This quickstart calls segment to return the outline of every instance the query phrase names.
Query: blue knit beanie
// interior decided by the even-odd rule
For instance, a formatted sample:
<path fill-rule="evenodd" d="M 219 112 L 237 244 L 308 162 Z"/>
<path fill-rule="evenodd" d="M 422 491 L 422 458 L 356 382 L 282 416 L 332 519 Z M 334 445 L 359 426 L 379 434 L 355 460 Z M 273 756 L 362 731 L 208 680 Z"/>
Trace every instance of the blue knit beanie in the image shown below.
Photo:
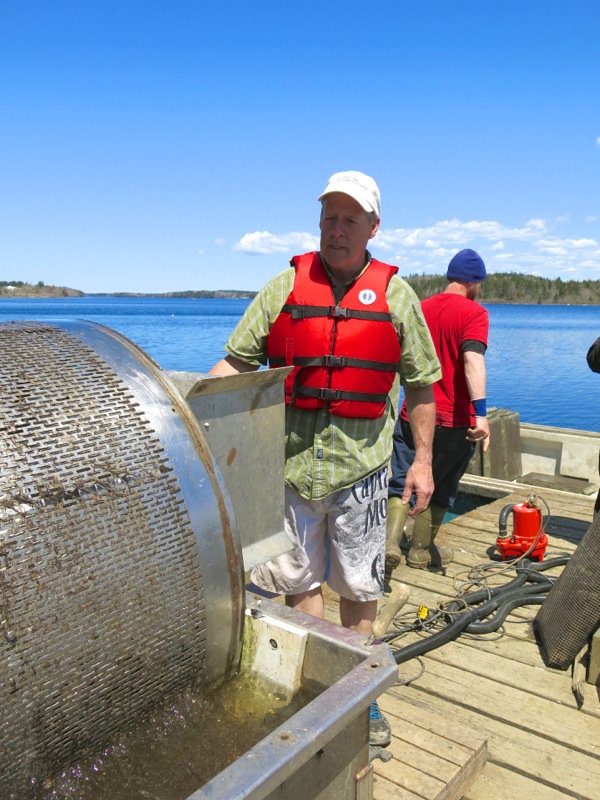
<path fill-rule="evenodd" d="M 482 282 L 486 277 L 486 269 L 483 261 L 477 252 L 471 249 L 465 249 L 458 252 L 451 260 L 448 266 L 447 275 L 448 280 L 455 280 L 465 282 Z"/>

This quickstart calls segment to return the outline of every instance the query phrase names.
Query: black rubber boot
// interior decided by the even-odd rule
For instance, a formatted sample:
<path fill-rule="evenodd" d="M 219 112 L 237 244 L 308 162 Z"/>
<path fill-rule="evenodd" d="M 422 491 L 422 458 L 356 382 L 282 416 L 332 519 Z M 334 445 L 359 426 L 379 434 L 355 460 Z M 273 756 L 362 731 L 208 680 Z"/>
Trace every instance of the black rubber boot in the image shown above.
<path fill-rule="evenodd" d="M 432 503 L 428 508 L 417 515 L 413 529 L 411 545 L 406 558 L 408 566 L 419 569 L 436 568 L 441 568 L 453 561 L 453 552 L 450 548 L 436 546 L 434 543 L 447 508 Z"/>

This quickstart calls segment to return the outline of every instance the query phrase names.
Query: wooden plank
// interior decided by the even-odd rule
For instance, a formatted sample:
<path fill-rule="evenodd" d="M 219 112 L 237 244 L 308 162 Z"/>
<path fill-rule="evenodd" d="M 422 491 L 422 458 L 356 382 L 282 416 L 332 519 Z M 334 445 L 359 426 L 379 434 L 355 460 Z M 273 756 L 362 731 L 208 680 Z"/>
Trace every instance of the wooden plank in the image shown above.
<path fill-rule="evenodd" d="M 429 734 L 434 734 L 428 741 L 434 752 L 440 747 L 451 746 L 445 757 L 458 763 L 464 762 L 465 758 L 469 758 L 471 754 L 485 748 L 486 738 L 456 720 L 447 719 L 431 712 L 414 702 L 413 693 L 398 686 L 393 693 L 386 694 L 382 699 L 382 707 L 393 716 L 422 729 Z M 395 730 L 395 734 L 402 738 L 402 732 Z M 441 744 L 444 739 L 446 744 Z"/>
<path fill-rule="evenodd" d="M 597 800 L 600 783 L 600 762 L 596 755 L 585 754 L 578 750 L 573 751 L 569 743 L 558 743 L 542 735 L 535 735 L 522 723 L 529 715 L 526 708 L 513 707 L 514 721 L 497 718 L 486 709 L 487 698 L 477 698 L 476 703 L 482 703 L 478 708 L 468 707 L 457 701 L 452 690 L 452 682 L 426 672 L 417 685 L 401 691 L 410 691 L 413 702 L 442 718 L 456 720 L 487 737 L 488 763 L 485 767 L 486 772 L 490 762 L 516 771 L 557 790 L 568 789 L 568 793 L 583 800 Z M 553 726 L 551 712 L 544 716 L 547 726 Z M 401 690 L 392 688 L 389 693 L 396 694 Z M 598 741 L 598 730 L 592 735 Z"/>
<path fill-rule="evenodd" d="M 530 472 L 520 477 L 522 481 L 538 487 L 549 488 L 554 488 L 575 493 L 588 495 L 595 491 L 595 486 L 586 479 L 569 477 L 560 475 L 549 475 L 544 473 Z"/>
<path fill-rule="evenodd" d="M 478 646 L 475 660 L 473 643 L 469 644 L 455 642 L 452 647 L 442 648 L 429 653 L 428 658 L 459 669 L 465 673 L 485 675 L 487 679 L 512 687 L 516 678 L 521 686 L 526 687 L 529 694 L 552 701 L 577 711 L 577 704 L 571 688 L 570 675 L 545 668 L 540 658 L 538 664 L 528 664 L 520 663 L 518 672 L 507 667 L 507 657 L 484 651 Z M 594 716 L 600 719 L 600 706 L 592 703 L 593 695 L 590 686 L 589 703 L 585 703 L 578 713 Z M 400 676 L 405 665 L 400 665 Z"/>
<path fill-rule="evenodd" d="M 374 789 L 373 800 L 423 800 L 422 796 L 401 786 L 393 780 L 391 780 L 380 774 L 375 769 L 374 782 Z"/>
<path fill-rule="evenodd" d="M 389 747 L 394 755 L 393 761 L 383 762 L 378 759 L 372 762 L 376 776 L 375 787 L 375 797 L 380 800 L 380 796 L 377 792 L 378 785 L 377 778 L 384 777 L 400 791 L 411 793 L 424 800 L 441 800 L 442 794 L 446 788 L 446 784 L 441 780 L 404 761 L 401 757 L 401 753 L 395 747 L 394 740 Z"/>
<path fill-rule="evenodd" d="M 545 785 L 541 781 L 532 779 L 507 768 L 489 762 L 484 771 L 479 774 L 463 796 L 463 800 L 513 800 L 517 798 L 527 798 L 531 800 L 564 800 L 565 796 L 564 792 Z"/>
<path fill-rule="evenodd" d="M 389 698 L 385 703 L 381 705 L 392 727 L 394 738 L 389 750 L 404 764 L 410 764 L 418 767 L 420 771 L 438 778 L 447 784 L 453 779 L 457 771 L 472 760 L 474 751 L 457 744 L 446 738 L 441 737 L 436 733 L 405 721 L 402 714 L 402 708 L 393 713 L 394 703 L 394 698 Z M 481 741 L 485 750 L 485 740 Z"/>
<path fill-rule="evenodd" d="M 409 700 L 387 693 L 381 700 L 381 706 L 392 727 L 393 739 L 389 749 L 393 756 L 393 762 L 373 762 L 376 775 L 385 777 L 401 791 L 411 793 L 428 800 L 458 800 L 484 766 L 487 755 L 486 739 L 465 728 L 462 724 L 449 722 L 413 705 Z M 380 800 L 386 795 L 378 792 L 376 783 L 375 797 Z"/>
<path fill-rule="evenodd" d="M 393 728 L 392 760 L 386 764 L 375 761 L 375 800 L 429 800 L 436 793 L 471 800 L 510 800 L 522 796 L 536 800 L 558 800 L 559 796 L 595 800 L 600 796 L 600 707 L 594 686 L 585 684 L 583 709 L 578 712 L 570 689 L 570 672 L 545 668 L 531 625 L 539 606 L 515 608 L 497 634 L 472 637 L 465 635 L 399 667 L 399 676 L 417 677 L 423 664 L 426 670 L 411 686 L 394 686 L 379 701 Z M 432 609 L 458 594 L 479 571 L 493 586 L 515 576 L 513 564 L 499 560 L 495 547 L 499 514 L 505 505 L 523 502 L 531 492 L 547 503 L 549 511 L 544 520 L 549 539 L 546 560 L 557 555 L 572 554 L 591 523 L 594 498 L 488 479 L 477 479 L 473 484 L 476 492 L 489 493 L 494 499 L 444 524 L 439 537 L 455 550 L 455 561 L 442 573 L 409 569 L 403 561 L 391 578 L 408 584 L 411 594 L 400 618 L 413 622 L 422 603 Z M 469 749 L 486 740 L 487 762 L 483 765 L 473 757 L 474 771 L 469 775 Z M 395 641 L 394 647 L 402 647 L 421 637 L 413 632 Z M 327 599 L 327 613 L 337 617 L 337 598 Z M 463 784 L 452 787 L 454 769 Z M 491 571 L 478 570 L 481 565 L 492 563 Z M 560 574 L 562 568 L 555 568 L 546 574 Z M 434 783 L 439 777 L 442 788 Z"/>
<path fill-rule="evenodd" d="M 517 686 L 502 684 L 471 672 L 466 673 L 452 666 L 428 658 L 426 672 L 419 680 L 420 686 L 425 677 L 436 686 L 439 693 L 468 708 L 485 710 L 486 714 L 510 723 L 515 719 L 515 708 L 520 710 L 519 726 L 531 733 L 595 756 L 599 759 L 598 770 L 600 776 L 600 724 L 597 718 L 581 713 L 575 708 L 570 709 L 557 703 L 552 703 L 552 722 L 550 727 L 547 720 L 548 705 L 546 701 Z"/>
<path fill-rule="evenodd" d="M 457 800 L 463 796 L 465 790 L 484 767 L 487 757 L 487 741 L 457 722 L 452 722 L 435 717 L 414 706 L 409 701 L 388 695 L 382 700 L 382 705 L 394 732 L 394 739 L 401 743 L 399 749 L 393 740 L 394 755 L 404 765 L 408 763 L 429 775 L 441 778 L 445 785 L 443 789 L 437 796 L 438 800 Z"/>
<path fill-rule="evenodd" d="M 526 497 L 530 494 L 542 495 L 548 503 L 561 504 L 567 506 L 571 505 L 575 508 L 588 508 L 590 499 L 586 496 L 552 488 L 544 488 L 543 493 L 538 491 L 538 487 L 532 486 L 525 483 L 493 479 L 466 473 L 460 481 L 459 490 L 466 494 L 473 494 L 479 497 L 493 497 L 496 501 L 508 496 L 510 498 L 505 502 L 511 502 L 511 496 Z M 593 498 L 591 503 L 593 507 Z"/>

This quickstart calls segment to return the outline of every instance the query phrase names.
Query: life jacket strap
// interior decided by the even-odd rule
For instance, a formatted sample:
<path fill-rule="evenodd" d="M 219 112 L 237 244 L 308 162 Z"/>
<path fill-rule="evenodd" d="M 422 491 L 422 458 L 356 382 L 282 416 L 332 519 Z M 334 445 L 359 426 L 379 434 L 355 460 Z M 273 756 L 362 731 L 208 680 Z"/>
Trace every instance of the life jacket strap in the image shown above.
<path fill-rule="evenodd" d="M 325 356 L 305 357 L 296 357 L 290 362 L 283 357 L 276 357 L 269 360 L 270 366 L 280 366 L 292 364 L 299 367 L 317 367 L 336 368 L 353 367 L 383 371 L 396 370 L 399 365 L 395 362 L 388 362 L 342 356 L 326 355 Z"/>
<path fill-rule="evenodd" d="M 343 400 L 365 402 L 385 402 L 388 397 L 388 393 L 369 393 L 335 390 L 323 387 L 321 388 L 301 386 L 296 386 L 294 390 L 294 397 L 308 397 L 317 399 L 328 403 L 338 400 Z"/>
<path fill-rule="evenodd" d="M 299 319 L 323 317 L 328 317 L 345 319 L 350 318 L 388 322 L 392 320 L 389 312 L 382 312 L 345 308 L 338 305 L 332 306 L 318 306 L 294 304 L 285 304 L 282 308 L 282 312 L 288 312 L 293 319 Z"/>

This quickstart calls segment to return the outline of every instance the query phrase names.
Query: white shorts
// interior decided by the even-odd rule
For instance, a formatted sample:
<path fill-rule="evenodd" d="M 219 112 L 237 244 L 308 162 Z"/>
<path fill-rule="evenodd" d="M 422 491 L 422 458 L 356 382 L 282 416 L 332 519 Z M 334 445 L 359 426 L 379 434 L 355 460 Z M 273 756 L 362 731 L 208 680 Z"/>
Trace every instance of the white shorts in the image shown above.
<path fill-rule="evenodd" d="M 383 596 L 388 484 L 388 469 L 386 465 L 369 476 L 358 481 L 353 487 L 341 490 L 319 501 L 304 500 L 295 490 L 286 485 L 285 506 L 285 530 L 294 545 L 293 550 L 255 568 L 252 572 L 252 582 L 269 592 L 292 595 L 315 589 L 325 582 L 336 592 L 347 599 L 361 602 L 375 600 Z"/>

